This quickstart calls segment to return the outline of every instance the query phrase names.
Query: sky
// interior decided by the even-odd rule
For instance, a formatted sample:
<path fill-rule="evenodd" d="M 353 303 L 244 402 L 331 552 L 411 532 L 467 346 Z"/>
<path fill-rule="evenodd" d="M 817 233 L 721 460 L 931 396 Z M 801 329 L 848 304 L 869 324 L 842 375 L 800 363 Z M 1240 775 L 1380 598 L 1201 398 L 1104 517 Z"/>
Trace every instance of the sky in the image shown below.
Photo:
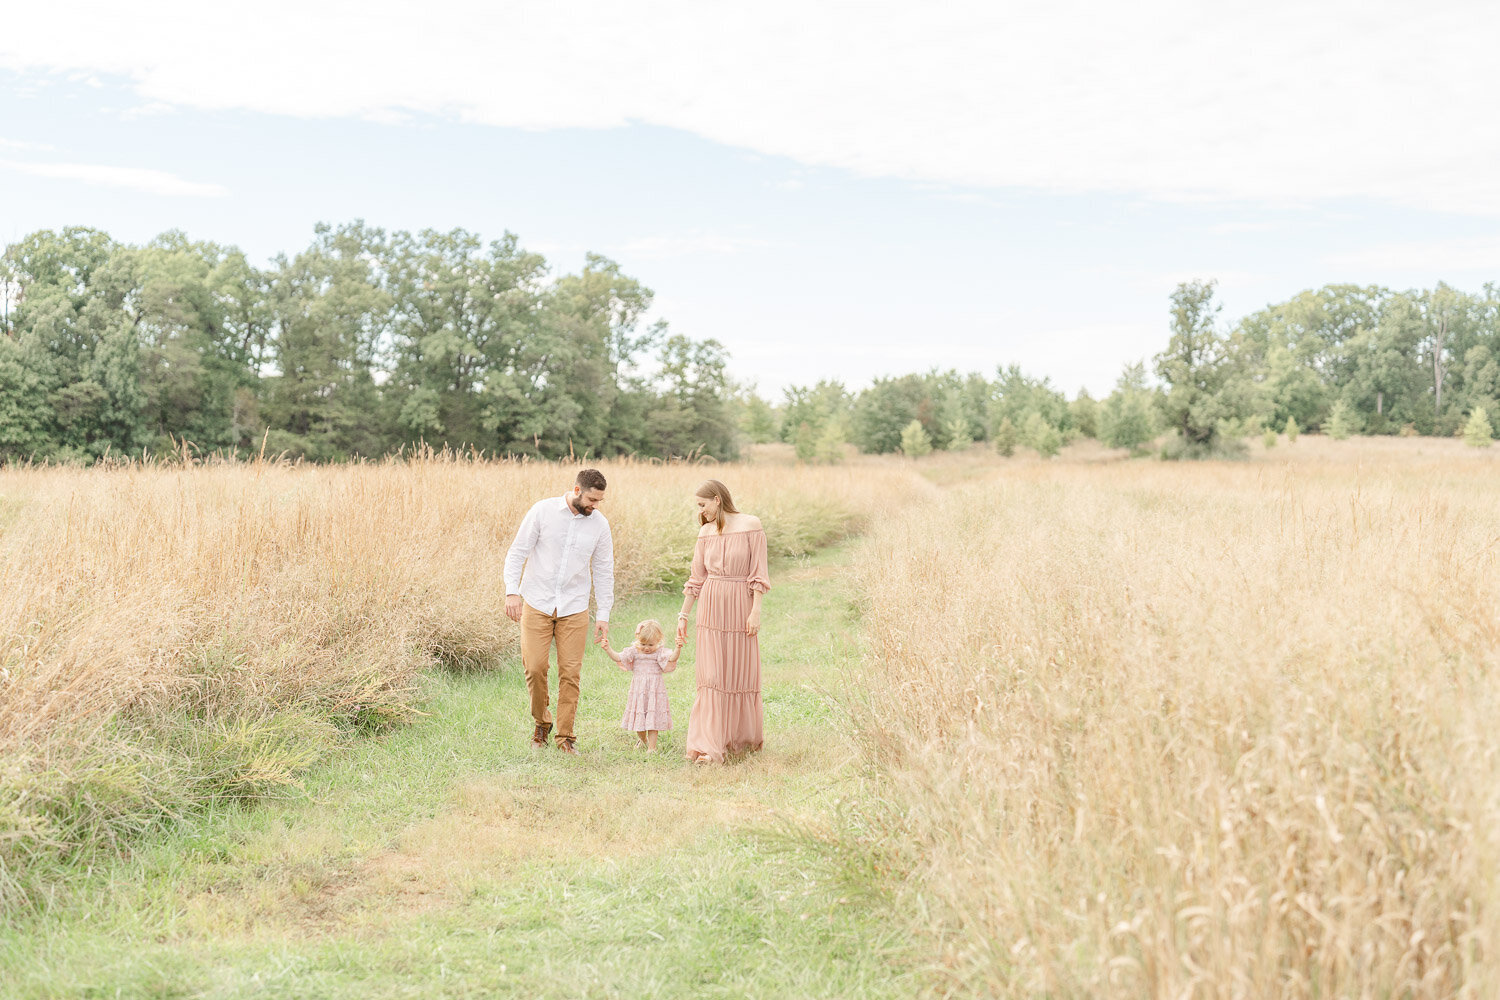
<path fill-rule="evenodd" d="M 142 0 L 134 5 L 85 2 L 8 11 L 0 30 L 0 242 L 67 225 L 89 225 L 136 244 L 169 229 L 243 248 L 258 264 L 307 246 L 316 223 L 360 220 L 388 230 L 462 227 L 491 240 L 511 231 L 562 275 L 601 252 L 656 293 L 650 319 L 728 347 L 731 375 L 775 401 L 786 387 L 835 378 L 855 390 L 880 377 L 937 369 L 987 373 L 1012 363 L 1068 392 L 1108 393 L 1123 367 L 1165 347 L 1170 293 L 1180 280 L 1216 280 L 1225 322 L 1329 282 L 1421 289 L 1442 280 L 1471 292 L 1500 277 L 1499 4 L 1442 2 L 955 2 L 559 3 Z"/>

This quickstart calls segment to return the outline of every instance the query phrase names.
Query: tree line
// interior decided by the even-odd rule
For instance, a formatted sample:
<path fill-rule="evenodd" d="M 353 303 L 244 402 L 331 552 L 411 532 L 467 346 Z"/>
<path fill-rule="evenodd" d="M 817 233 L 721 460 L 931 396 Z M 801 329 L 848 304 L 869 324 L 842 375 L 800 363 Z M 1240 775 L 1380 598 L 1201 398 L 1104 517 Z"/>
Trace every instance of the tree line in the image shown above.
<path fill-rule="evenodd" d="M 418 442 L 501 454 L 548 456 L 621 454 L 734 456 L 737 438 L 728 407 L 727 355 L 719 343 L 676 335 L 663 323 L 639 329 L 653 293 L 605 257 L 590 254 L 581 272 L 553 277 L 542 255 L 524 250 L 512 233 L 488 244 L 466 230 L 388 233 L 358 223 L 318 227 L 308 248 L 258 269 L 240 250 L 170 232 L 141 247 L 119 243 L 100 231 L 81 227 L 34 233 L 7 247 L 0 261 L 0 459 L 90 461 L 105 455 L 259 450 L 322 461 L 379 456 Z"/>
<path fill-rule="evenodd" d="M 754 440 L 766 439 L 772 429 L 806 460 L 833 459 L 848 442 L 867 452 L 923 453 L 934 448 L 965 448 L 985 440 L 1007 456 L 1022 445 L 1049 456 L 1078 436 L 1137 451 L 1159 440 L 1163 458 L 1234 456 L 1249 436 L 1310 430 L 1345 438 L 1352 434 L 1456 435 L 1468 430 L 1473 441 L 1487 441 L 1500 394 L 1500 286 L 1487 283 L 1478 295 L 1440 284 L 1432 290 L 1396 291 L 1375 286 L 1329 285 L 1254 312 L 1230 326 L 1220 323 L 1213 281 L 1181 283 L 1170 296 L 1167 345 L 1158 355 L 1126 366 L 1111 393 L 1098 401 L 1082 389 L 1071 401 L 1047 379 L 1031 379 L 1016 366 L 1000 368 L 994 379 L 937 372 L 880 379 L 857 395 L 830 381 L 789 389 L 778 412 L 761 402 L 746 426 Z"/>
<path fill-rule="evenodd" d="M 1158 440 L 1166 457 L 1233 454 L 1246 436 L 1269 431 L 1451 435 L 1495 407 L 1500 391 L 1500 287 L 1469 294 L 1442 284 L 1427 292 L 1330 284 L 1223 325 L 1212 282 L 1181 283 L 1171 295 L 1167 344 L 1159 355 L 1126 366 L 1112 392 L 1098 401 L 1081 389 L 1074 397 L 1012 365 L 986 375 L 936 371 L 882 378 L 857 393 L 832 380 L 788 388 L 775 404 L 731 380 L 724 346 L 675 333 L 663 322 L 640 329 L 653 293 L 605 257 L 589 254 L 580 273 L 554 276 L 541 255 L 524 250 L 512 233 L 487 244 L 470 231 L 387 232 L 358 223 L 318 226 L 307 249 L 256 268 L 240 250 L 170 232 L 138 247 L 85 227 L 36 232 L 5 249 L 0 265 L 0 460 L 93 461 L 104 455 L 265 451 L 321 462 L 382 455 L 417 444 L 539 457 L 624 455 L 736 457 L 742 442 L 788 441 L 803 461 L 837 461 L 851 445 L 866 453 L 962 450 L 981 442 L 1007 455 L 1024 446 L 1049 456 L 1080 435 L 1139 452 Z"/>

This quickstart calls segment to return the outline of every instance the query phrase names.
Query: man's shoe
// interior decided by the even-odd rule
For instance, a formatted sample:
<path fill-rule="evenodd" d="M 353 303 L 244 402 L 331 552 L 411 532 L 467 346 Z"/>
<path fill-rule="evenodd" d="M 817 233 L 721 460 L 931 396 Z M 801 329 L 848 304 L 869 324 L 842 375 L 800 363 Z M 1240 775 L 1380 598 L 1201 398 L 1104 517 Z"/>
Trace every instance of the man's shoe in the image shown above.
<path fill-rule="evenodd" d="M 547 744 L 549 735 L 553 727 L 552 723 L 538 723 L 535 728 L 534 733 L 531 739 L 532 746 L 536 748 L 545 748 Z"/>
<path fill-rule="evenodd" d="M 578 752 L 575 745 L 576 741 L 574 737 L 567 737 L 565 738 L 559 738 L 557 742 L 558 749 L 565 753 L 572 755 L 577 756 Z"/>

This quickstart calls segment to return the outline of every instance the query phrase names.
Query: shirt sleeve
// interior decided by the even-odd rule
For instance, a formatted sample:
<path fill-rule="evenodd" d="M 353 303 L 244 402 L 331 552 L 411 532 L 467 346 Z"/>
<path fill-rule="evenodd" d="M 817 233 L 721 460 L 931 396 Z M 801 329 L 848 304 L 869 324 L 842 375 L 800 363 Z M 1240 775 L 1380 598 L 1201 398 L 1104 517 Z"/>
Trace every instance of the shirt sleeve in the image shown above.
<path fill-rule="evenodd" d="M 748 582 L 750 589 L 763 594 L 768 592 L 771 588 L 768 569 L 768 543 L 764 531 L 755 531 L 749 540 L 751 548 Z"/>
<path fill-rule="evenodd" d="M 614 566 L 611 530 L 607 521 L 595 548 L 592 561 L 592 576 L 597 608 L 596 621 L 607 622 L 613 605 Z"/>
<path fill-rule="evenodd" d="M 684 594 L 696 598 L 700 593 L 707 574 L 703 546 L 695 542 L 694 553 L 692 559 L 689 578 L 684 588 Z"/>
<path fill-rule="evenodd" d="M 519 595 L 523 566 L 536 545 L 540 529 L 540 521 L 538 506 L 534 505 L 523 519 L 506 557 L 504 568 L 504 577 L 507 595 Z"/>

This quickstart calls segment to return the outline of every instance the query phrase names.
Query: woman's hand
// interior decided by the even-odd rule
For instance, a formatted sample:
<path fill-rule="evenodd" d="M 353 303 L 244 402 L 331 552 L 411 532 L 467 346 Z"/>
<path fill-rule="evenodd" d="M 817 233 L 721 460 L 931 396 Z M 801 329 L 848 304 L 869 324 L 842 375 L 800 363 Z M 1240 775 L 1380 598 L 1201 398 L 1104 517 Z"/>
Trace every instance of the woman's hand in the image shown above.
<path fill-rule="evenodd" d="M 746 631 L 749 636 L 757 636 L 760 626 L 760 611 L 757 609 L 751 611 L 746 621 Z"/>
<path fill-rule="evenodd" d="M 687 631 L 687 620 L 679 617 L 677 625 L 676 638 L 676 643 L 679 647 L 685 644 Z"/>

